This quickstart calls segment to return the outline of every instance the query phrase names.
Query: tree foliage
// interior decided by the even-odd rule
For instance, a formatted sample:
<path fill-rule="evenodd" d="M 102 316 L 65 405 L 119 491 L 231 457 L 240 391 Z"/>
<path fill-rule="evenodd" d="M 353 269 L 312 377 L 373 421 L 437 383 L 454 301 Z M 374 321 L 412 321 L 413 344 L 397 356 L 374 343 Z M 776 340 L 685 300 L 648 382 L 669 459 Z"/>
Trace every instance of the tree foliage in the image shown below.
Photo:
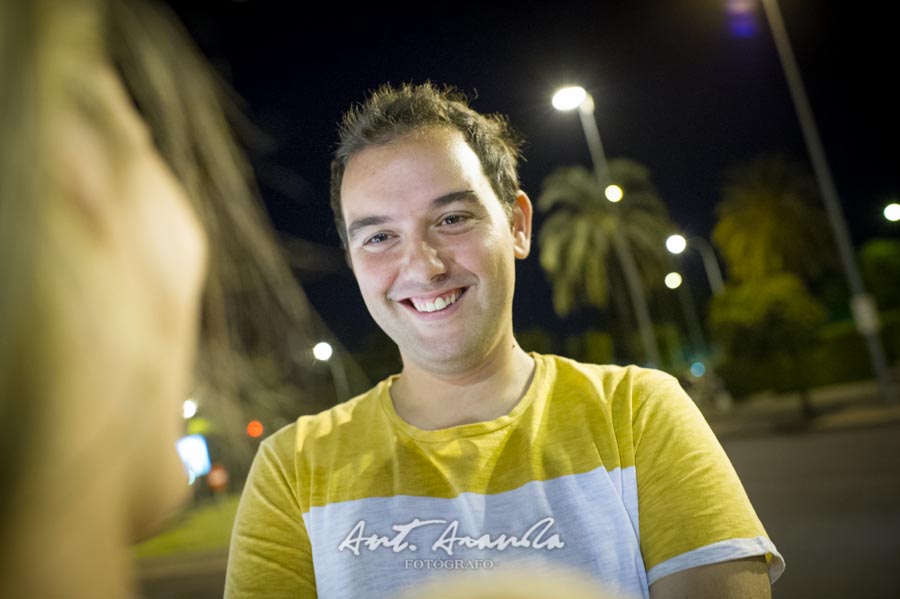
<path fill-rule="evenodd" d="M 722 201 L 717 208 L 718 221 L 712 233 L 712 240 L 720 251 L 733 278 L 743 281 L 759 280 L 776 273 L 791 272 L 805 278 L 816 278 L 835 262 L 835 247 L 829 226 L 812 175 L 804 168 L 779 155 L 764 155 L 736 167 L 727 174 Z"/>
<path fill-rule="evenodd" d="M 814 342 L 818 328 L 825 320 L 826 312 L 823 306 L 809 294 L 802 281 L 795 275 L 788 273 L 779 273 L 768 278 L 727 286 L 725 293 L 713 299 L 710 309 L 710 328 L 715 340 L 731 359 L 745 360 L 759 360 L 777 354 L 800 355 Z"/>
<path fill-rule="evenodd" d="M 861 268 L 867 289 L 873 296 L 879 308 L 886 309 L 900 307 L 900 240 L 892 239 L 872 239 L 864 244 L 859 253 Z"/>
<path fill-rule="evenodd" d="M 645 289 L 657 287 L 665 272 L 667 261 L 664 246 L 665 237 L 674 229 L 668 218 L 666 209 L 650 179 L 649 169 L 629 159 L 613 159 L 608 163 L 611 181 L 623 188 L 624 198 L 619 204 L 608 202 L 593 173 L 582 167 L 565 167 L 557 169 L 546 178 L 538 202 L 539 211 L 551 213 L 539 231 L 540 262 L 552 285 L 554 309 L 562 317 L 581 307 L 605 308 L 609 302 L 611 287 L 614 293 L 626 293 L 621 285 L 611 285 L 609 280 L 620 280 L 618 257 L 611 237 L 616 229 L 620 230 L 630 244 Z"/>

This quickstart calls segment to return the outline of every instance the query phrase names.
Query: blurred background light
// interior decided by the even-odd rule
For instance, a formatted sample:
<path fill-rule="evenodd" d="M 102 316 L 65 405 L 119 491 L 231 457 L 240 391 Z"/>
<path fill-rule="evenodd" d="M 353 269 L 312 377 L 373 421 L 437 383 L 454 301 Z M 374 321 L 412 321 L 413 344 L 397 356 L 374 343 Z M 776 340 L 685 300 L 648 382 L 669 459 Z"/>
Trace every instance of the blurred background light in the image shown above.
<path fill-rule="evenodd" d="M 670 289 L 677 289 L 681 285 L 683 280 L 681 275 L 676 272 L 671 272 L 667 274 L 664 280 L 666 286 Z"/>
<path fill-rule="evenodd" d="M 884 211 L 884 215 L 886 219 L 892 222 L 896 222 L 900 221 L 900 204 L 896 203 L 892 203 L 885 206 Z"/>
<path fill-rule="evenodd" d="M 666 247 L 669 252 L 673 254 L 680 254 L 687 248 L 687 242 L 684 236 L 677 234 L 673 234 L 666 239 Z"/>
<path fill-rule="evenodd" d="M 253 438 L 259 438 L 263 434 L 264 430 L 262 423 L 258 420 L 252 420 L 247 424 L 246 431 L 248 435 Z"/>
<path fill-rule="evenodd" d="M 611 202 L 615 203 L 621 201 L 623 197 L 623 192 L 622 188 L 617 185 L 613 184 L 607 186 L 604 191 L 605 197 Z"/>
<path fill-rule="evenodd" d="M 332 347 L 329 343 L 325 342 L 319 342 L 314 346 L 313 350 L 313 354 L 316 359 L 321 361 L 325 361 L 329 360 L 332 355 L 333 351 Z"/>
<path fill-rule="evenodd" d="M 758 3 L 754 0 L 728 0 L 726 10 L 729 30 L 735 37 L 744 38 L 748 38 L 755 37 L 759 30 L 756 5 Z"/>
<path fill-rule="evenodd" d="M 585 89 L 579 86 L 570 86 L 559 90 L 552 96 L 552 105 L 558 110 L 564 111 L 576 109 L 583 103 L 587 95 Z"/>
<path fill-rule="evenodd" d="M 176 443 L 176 448 L 189 478 L 188 484 L 193 484 L 197 477 L 202 476 L 208 473 L 211 466 L 208 446 L 204 436 L 197 434 L 193 434 L 180 438 Z"/>
<path fill-rule="evenodd" d="M 188 419 L 192 418 L 196 415 L 198 408 L 198 403 L 193 399 L 186 399 L 183 404 L 183 418 Z"/>

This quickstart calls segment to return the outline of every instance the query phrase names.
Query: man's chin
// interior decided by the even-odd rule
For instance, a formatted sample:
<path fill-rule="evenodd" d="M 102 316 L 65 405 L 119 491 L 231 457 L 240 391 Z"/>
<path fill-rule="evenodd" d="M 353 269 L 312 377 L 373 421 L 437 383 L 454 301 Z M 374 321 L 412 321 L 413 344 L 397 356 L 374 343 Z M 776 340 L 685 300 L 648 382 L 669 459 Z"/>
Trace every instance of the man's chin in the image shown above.
<path fill-rule="evenodd" d="M 421 340 L 414 351 L 400 351 L 404 366 L 413 364 L 416 368 L 437 374 L 452 374 L 470 371 L 482 365 L 485 360 L 484 352 L 475 344 L 463 345 L 434 340 Z"/>

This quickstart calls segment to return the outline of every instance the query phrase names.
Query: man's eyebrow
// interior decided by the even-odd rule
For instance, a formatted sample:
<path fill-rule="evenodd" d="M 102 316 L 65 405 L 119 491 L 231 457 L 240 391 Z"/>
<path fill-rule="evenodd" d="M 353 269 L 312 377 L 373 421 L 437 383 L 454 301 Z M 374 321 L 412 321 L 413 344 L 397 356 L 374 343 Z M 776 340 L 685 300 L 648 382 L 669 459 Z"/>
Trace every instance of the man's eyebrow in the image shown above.
<path fill-rule="evenodd" d="M 372 226 L 376 226 L 389 221 L 390 219 L 384 216 L 371 216 L 358 219 L 349 224 L 348 229 L 348 238 L 352 240 L 357 236 L 362 229 Z"/>
<path fill-rule="evenodd" d="M 469 203 L 479 203 L 477 196 L 473 190 L 468 189 L 449 193 L 434 199 L 430 202 L 433 209 L 443 207 L 458 201 L 463 201 Z"/>
<path fill-rule="evenodd" d="M 432 209 L 440 208 L 458 201 L 477 204 L 479 201 L 474 191 L 467 189 L 449 193 L 433 199 L 430 203 Z M 368 227 L 377 226 L 392 220 L 386 216 L 368 216 L 353 221 L 348 226 L 348 239 L 355 239 L 359 232 Z"/>

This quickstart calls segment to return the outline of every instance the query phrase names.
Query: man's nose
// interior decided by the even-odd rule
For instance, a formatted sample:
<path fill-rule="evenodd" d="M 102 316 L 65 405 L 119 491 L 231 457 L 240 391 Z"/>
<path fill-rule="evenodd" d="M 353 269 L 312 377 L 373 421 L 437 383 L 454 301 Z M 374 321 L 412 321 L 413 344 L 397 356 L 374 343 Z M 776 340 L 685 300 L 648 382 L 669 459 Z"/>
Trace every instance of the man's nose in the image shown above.
<path fill-rule="evenodd" d="M 430 282 L 439 278 L 447 273 L 447 263 L 441 256 L 437 247 L 426 239 L 419 239 L 410 243 L 405 257 L 405 269 L 409 277 L 417 282 Z"/>

